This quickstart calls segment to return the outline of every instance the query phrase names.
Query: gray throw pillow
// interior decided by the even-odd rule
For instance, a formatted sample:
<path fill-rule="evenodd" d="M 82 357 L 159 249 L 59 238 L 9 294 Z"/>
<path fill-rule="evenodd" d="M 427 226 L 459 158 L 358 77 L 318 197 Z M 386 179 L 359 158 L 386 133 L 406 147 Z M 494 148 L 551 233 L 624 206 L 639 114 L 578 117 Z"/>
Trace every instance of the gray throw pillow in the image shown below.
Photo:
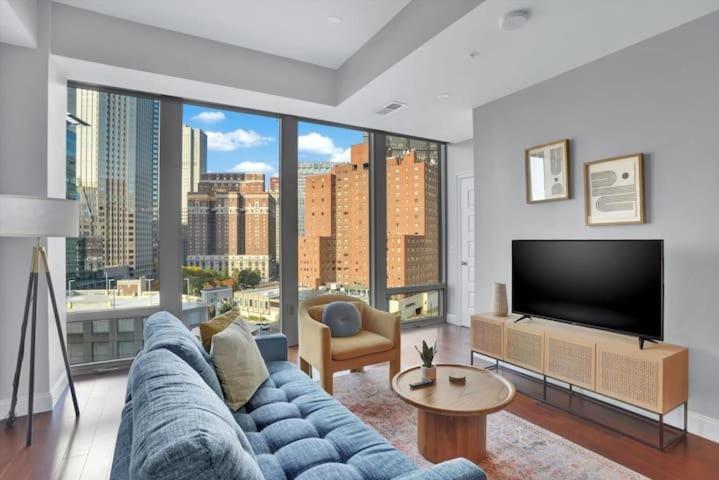
<path fill-rule="evenodd" d="M 342 301 L 330 302 L 325 306 L 322 312 L 322 322 L 328 326 L 331 332 L 332 337 L 347 337 L 355 335 L 361 330 L 362 324 L 360 312 L 352 303 Z"/>

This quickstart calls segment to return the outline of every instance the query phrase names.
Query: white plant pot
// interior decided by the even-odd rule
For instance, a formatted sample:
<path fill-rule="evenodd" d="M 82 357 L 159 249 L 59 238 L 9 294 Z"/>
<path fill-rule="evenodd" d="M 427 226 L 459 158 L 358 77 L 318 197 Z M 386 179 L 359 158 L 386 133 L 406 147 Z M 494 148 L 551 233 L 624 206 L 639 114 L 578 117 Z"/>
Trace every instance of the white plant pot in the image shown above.
<path fill-rule="evenodd" d="M 423 379 L 436 380 L 436 366 L 430 366 L 432 367 L 421 366 L 421 374 Z"/>

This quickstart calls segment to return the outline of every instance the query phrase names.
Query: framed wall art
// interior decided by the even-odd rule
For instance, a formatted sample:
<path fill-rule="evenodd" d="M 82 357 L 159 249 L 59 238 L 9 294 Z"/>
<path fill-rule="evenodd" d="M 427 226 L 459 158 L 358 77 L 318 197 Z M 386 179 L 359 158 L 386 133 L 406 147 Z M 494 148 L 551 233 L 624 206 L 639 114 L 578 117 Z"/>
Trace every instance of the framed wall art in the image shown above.
<path fill-rule="evenodd" d="M 626 224 L 645 224 L 644 173 L 644 160 L 642 152 L 630 155 L 584 163 L 585 204 L 585 223 L 589 226 Z"/>
<path fill-rule="evenodd" d="M 525 167 L 527 203 L 535 203 L 570 199 L 569 156 L 569 140 L 565 139 L 525 149 Z"/>

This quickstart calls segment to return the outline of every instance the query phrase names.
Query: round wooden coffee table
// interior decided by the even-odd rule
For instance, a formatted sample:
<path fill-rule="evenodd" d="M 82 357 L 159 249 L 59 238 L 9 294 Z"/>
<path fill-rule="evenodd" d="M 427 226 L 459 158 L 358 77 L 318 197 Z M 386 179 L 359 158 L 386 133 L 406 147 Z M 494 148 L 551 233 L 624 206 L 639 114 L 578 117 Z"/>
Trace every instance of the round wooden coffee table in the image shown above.
<path fill-rule="evenodd" d="M 437 366 L 437 377 L 434 385 L 410 390 L 409 385 L 422 379 L 419 366 L 399 372 L 392 380 L 392 389 L 401 399 L 417 408 L 417 438 L 419 451 L 428 460 L 435 463 L 458 457 L 464 457 L 477 464 L 486 454 L 486 415 L 501 410 L 512 401 L 515 395 L 515 387 L 507 380 L 486 370 L 468 365 L 441 364 Z M 462 385 L 449 382 L 449 376 L 459 377 L 466 376 L 466 383 Z"/>

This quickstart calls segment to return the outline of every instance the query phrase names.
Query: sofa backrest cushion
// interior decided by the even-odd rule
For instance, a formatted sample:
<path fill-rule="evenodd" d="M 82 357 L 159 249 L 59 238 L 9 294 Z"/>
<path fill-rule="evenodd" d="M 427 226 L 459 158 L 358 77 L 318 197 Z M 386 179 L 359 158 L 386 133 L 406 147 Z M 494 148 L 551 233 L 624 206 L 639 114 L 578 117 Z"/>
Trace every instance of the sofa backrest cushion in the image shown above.
<path fill-rule="evenodd" d="M 156 480 L 237 479 L 264 480 L 247 438 L 222 400 L 217 397 L 195 370 L 168 350 L 159 349 L 147 352 L 139 358 L 133 370 L 132 389 L 132 438 L 129 468 L 129 477 L 135 480 L 151 479 Z"/>
<path fill-rule="evenodd" d="M 149 352 L 160 349 L 168 350 L 178 356 L 197 372 L 206 383 L 219 397 L 223 398 L 222 390 L 211 359 L 209 355 L 199 341 L 181 321 L 168 312 L 157 312 L 149 317 L 145 322 L 143 331 L 144 341 L 144 351 Z"/>

